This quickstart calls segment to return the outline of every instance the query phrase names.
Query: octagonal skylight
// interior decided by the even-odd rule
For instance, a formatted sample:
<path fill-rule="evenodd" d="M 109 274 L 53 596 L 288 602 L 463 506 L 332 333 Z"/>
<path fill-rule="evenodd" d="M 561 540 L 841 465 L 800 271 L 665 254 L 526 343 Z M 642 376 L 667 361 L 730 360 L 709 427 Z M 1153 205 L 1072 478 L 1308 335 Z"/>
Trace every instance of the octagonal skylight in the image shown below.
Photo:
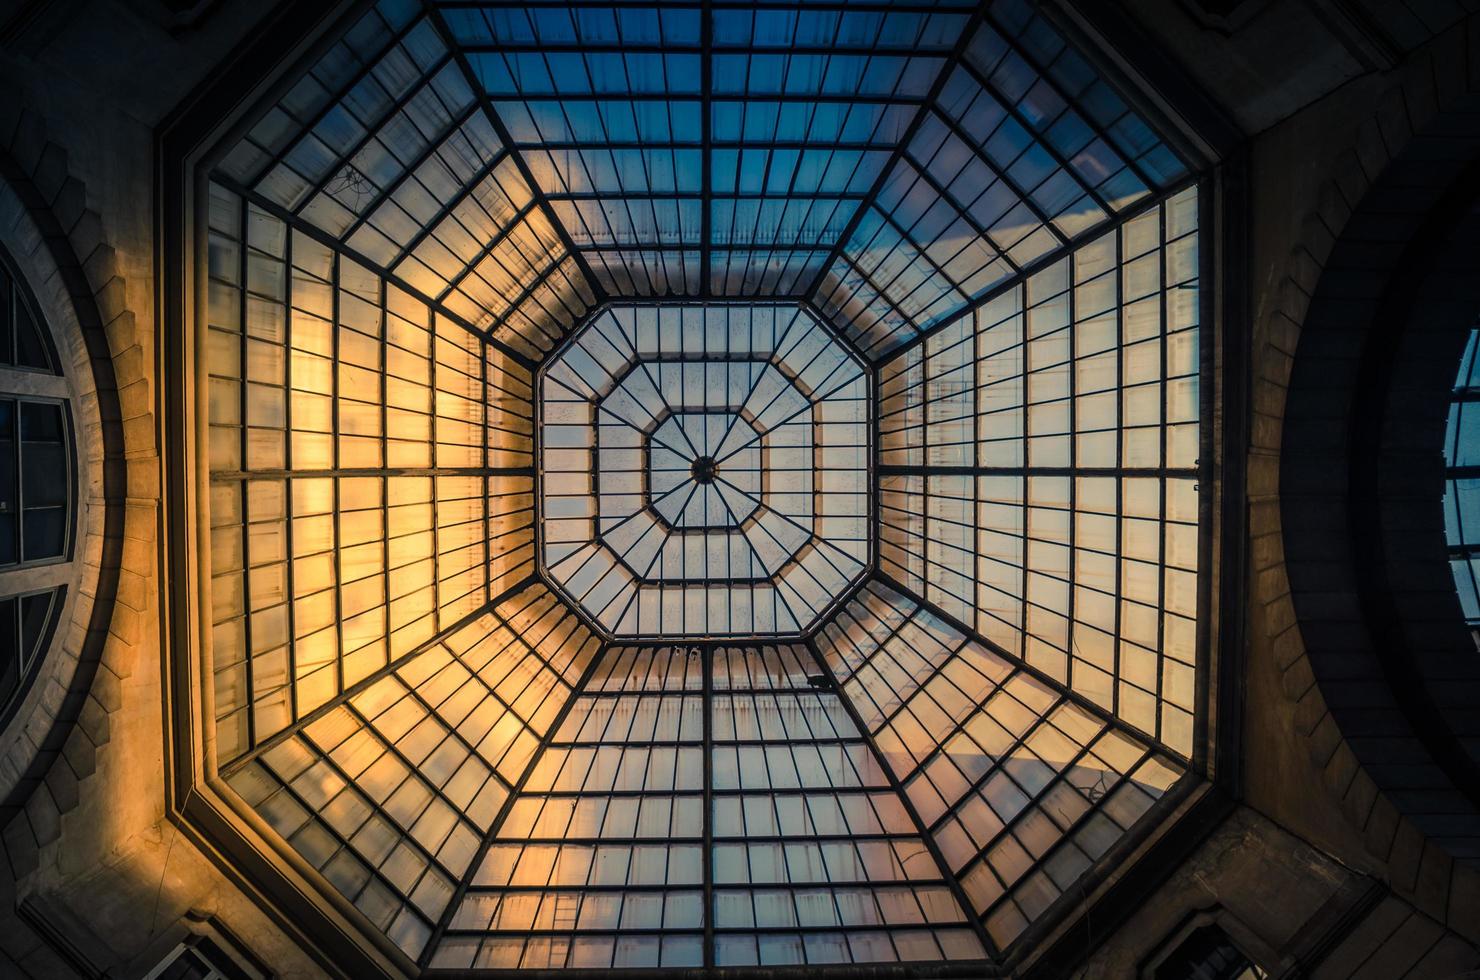
<path fill-rule="evenodd" d="M 403 971 L 701 967 L 958 960 L 1015 963 L 1114 873 L 1202 773 L 1208 514 L 1200 487 L 1212 485 L 1199 185 L 1145 116 L 1028 1 L 548 3 L 383 0 L 331 26 L 318 55 L 269 89 L 210 159 L 197 207 L 202 280 L 194 318 L 204 490 L 194 503 L 202 600 L 190 658 L 203 775 L 193 799 L 254 844 L 225 849 L 271 901 L 325 900 Z"/>
<path fill-rule="evenodd" d="M 596 315 L 541 367 L 539 381 L 540 495 L 544 516 L 539 535 L 541 564 L 551 581 L 605 633 L 616 638 L 725 638 L 802 634 L 862 576 L 869 560 L 869 391 L 866 367 L 811 314 L 797 305 L 756 304 L 615 306 Z"/>

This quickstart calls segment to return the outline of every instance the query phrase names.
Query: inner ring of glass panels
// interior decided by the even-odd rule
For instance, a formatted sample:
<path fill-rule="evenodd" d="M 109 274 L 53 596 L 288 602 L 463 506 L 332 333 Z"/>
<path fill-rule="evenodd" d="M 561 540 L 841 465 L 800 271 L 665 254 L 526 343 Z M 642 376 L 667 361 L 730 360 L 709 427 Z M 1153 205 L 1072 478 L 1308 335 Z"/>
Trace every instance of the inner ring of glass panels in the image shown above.
<path fill-rule="evenodd" d="M 794 304 L 630 304 L 607 307 L 592 317 L 542 369 L 539 386 L 541 566 L 553 585 L 613 637 L 723 637 L 803 634 L 859 581 L 869 560 L 869 377 L 861 362 L 812 313 Z"/>
<path fill-rule="evenodd" d="M 674 412 L 642 439 L 646 478 L 644 489 L 645 501 L 670 528 L 684 531 L 705 528 L 739 528 L 758 511 L 768 483 L 766 468 L 771 449 L 769 435 L 758 430 L 751 421 L 734 411 Z"/>

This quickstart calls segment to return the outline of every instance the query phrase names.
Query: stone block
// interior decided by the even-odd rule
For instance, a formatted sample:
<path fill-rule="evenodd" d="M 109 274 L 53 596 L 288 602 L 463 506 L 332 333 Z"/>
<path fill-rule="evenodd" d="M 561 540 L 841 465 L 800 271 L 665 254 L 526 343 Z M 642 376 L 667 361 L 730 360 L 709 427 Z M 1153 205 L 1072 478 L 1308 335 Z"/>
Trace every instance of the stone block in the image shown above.
<path fill-rule="evenodd" d="M 97 699 L 89 696 L 85 701 L 77 722 L 94 746 L 106 745 L 110 738 L 110 726 L 107 712 Z"/>
<path fill-rule="evenodd" d="M 99 665 L 91 691 L 91 696 L 110 714 L 118 710 L 122 705 L 122 688 L 120 679 L 105 663 Z"/>
<path fill-rule="evenodd" d="M 1377 786 L 1372 777 L 1366 770 L 1359 768 L 1353 775 L 1341 800 L 1341 807 L 1351 823 L 1359 830 L 1365 829 L 1366 824 L 1378 793 Z"/>
<path fill-rule="evenodd" d="M 1386 862 L 1391 848 L 1399 817 L 1398 812 L 1389 799 L 1380 792 L 1375 800 L 1364 829 L 1365 845 L 1369 853 L 1380 860 Z"/>
<path fill-rule="evenodd" d="M 97 249 L 103 246 L 105 242 L 102 216 L 92 209 L 85 209 L 67 232 L 67 236 L 71 251 L 79 263 L 85 263 Z M 89 288 L 93 288 L 93 284 L 89 283 Z"/>
<path fill-rule="evenodd" d="M 1335 162 L 1333 180 L 1343 200 L 1352 208 L 1365 197 L 1375 175 L 1366 171 L 1363 166 L 1363 162 L 1356 150 L 1348 149 L 1339 154 Z"/>
<path fill-rule="evenodd" d="M 23 172 L 28 174 L 32 172 L 39 161 L 46 144 L 44 126 L 40 117 L 28 109 L 24 109 L 12 135 L 10 143 L 11 156 Z"/>
<path fill-rule="evenodd" d="M 1359 771 L 1359 766 L 1354 754 L 1344 742 L 1337 746 L 1321 772 L 1322 781 L 1331 792 L 1339 799 L 1344 798 L 1353 780 Z"/>
<path fill-rule="evenodd" d="M 1416 906 L 1427 915 L 1442 920 L 1446 917 L 1453 862 L 1441 847 L 1430 841 L 1424 849 L 1414 890 L 1414 901 Z"/>
<path fill-rule="evenodd" d="M 1454 935 L 1441 935 L 1406 976 L 1412 980 L 1452 980 L 1480 966 L 1480 952 Z M 1473 917 L 1480 921 L 1480 913 Z"/>
<path fill-rule="evenodd" d="M 138 339 L 133 312 L 125 309 L 113 318 L 104 320 L 106 334 L 112 351 L 121 351 L 136 344 Z"/>
<path fill-rule="evenodd" d="M 1305 645 L 1299 629 L 1292 625 L 1277 636 L 1271 645 L 1271 650 L 1276 664 L 1282 671 L 1287 669 L 1299 658 L 1305 655 Z M 1284 604 L 1293 616 L 1294 604 L 1285 598 Z"/>
<path fill-rule="evenodd" d="M 1376 118 L 1370 118 L 1359 129 L 1355 151 L 1357 155 L 1364 174 L 1371 180 L 1375 180 L 1387 170 L 1391 159 L 1391 154 Z"/>
<path fill-rule="evenodd" d="M 107 244 L 100 244 L 87 255 L 81 258 L 84 274 L 89 283 L 106 283 L 115 277 L 117 273 L 117 256 L 115 250 Z"/>
<path fill-rule="evenodd" d="M 1286 695 L 1293 700 L 1298 700 L 1315 682 L 1308 657 L 1297 657 L 1287 666 L 1282 675 L 1281 681 L 1282 687 Z"/>
<path fill-rule="evenodd" d="M 52 206 L 53 214 L 61 227 L 66 230 L 74 226 L 86 209 L 86 200 L 85 185 L 74 177 L 68 177 L 57 191 Z"/>
<path fill-rule="evenodd" d="M 57 758 L 50 767 L 45 778 L 45 782 L 60 813 L 64 814 L 76 808 L 79 803 L 79 785 L 77 777 L 65 758 Z"/>
<path fill-rule="evenodd" d="M 63 746 L 63 755 L 72 771 L 80 780 L 92 775 L 96 768 L 96 752 L 95 745 L 80 726 L 73 729 Z"/>
<path fill-rule="evenodd" d="M 1310 734 L 1327 714 L 1326 706 L 1318 689 L 1311 689 L 1296 705 L 1293 721 L 1298 734 L 1305 735 Z"/>
<path fill-rule="evenodd" d="M 125 283 L 121 277 L 116 276 L 97 287 L 95 294 L 98 312 L 104 324 L 110 323 L 124 313 L 127 308 L 127 301 Z"/>
<path fill-rule="evenodd" d="M 32 181 L 45 202 L 49 205 L 53 202 L 68 177 L 68 162 L 66 153 L 59 145 L 49 141 L 42 151 L 32 175 Z"/>
<path fill-rule="evenodd" d="M 1422 833 L 1407 819 L 1400 819 L 1388 859 L 1388 875 L 1390 885 L 1401 894 L 1410 894 L 1417 879 L 1425 842 Z"/>
<path fill-rule="evenodd" d="M 25 811 L 21 810 L 15 814 L 0 833 L 15 879 L 20 880 L 39 868 L 39 850 Z"/>
<path fill-rule="evenodd" d="M 39 846 L 46 846 L 59 838 L 61 833 L 60 812 L 44 782 L 35 788 L 24 807 L 34 836 Z"/>
<path fill-rule="evenodd" d="M 1456 863 L 1453 872 L 1446 919 L 1449 928 L 1473 942 L 1480 944 L 1480 867 L 1467 863 Z"/>

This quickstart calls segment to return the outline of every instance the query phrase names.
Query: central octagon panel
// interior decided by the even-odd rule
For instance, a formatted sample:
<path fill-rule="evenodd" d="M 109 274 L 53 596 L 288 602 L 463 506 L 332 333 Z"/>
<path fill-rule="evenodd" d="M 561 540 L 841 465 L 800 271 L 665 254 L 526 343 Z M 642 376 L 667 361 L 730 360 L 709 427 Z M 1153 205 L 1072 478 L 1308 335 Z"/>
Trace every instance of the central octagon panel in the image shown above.
<path fill-rule="evenodd" d="M 766 436 L 737 412 L 675 412 L 645 440 L 648 505 L 672 528 L 685 531 L 700 528 L 739 528 L 758 510 L 763 493 L 762 462 L 766 457 Z"/>
<path fill-rule="evenodd" d="M 540 504 L 539 565 L 546 578 L 598 628 L 613 638 L 725 639 L 803 635 L 861 582 L 870 562 L 870 375 L 858 357 L 807 309 L 794 304 L 626 304 L 604 307 L 573 333 L 565 346 L 542 365 L 539 376 Z"/>

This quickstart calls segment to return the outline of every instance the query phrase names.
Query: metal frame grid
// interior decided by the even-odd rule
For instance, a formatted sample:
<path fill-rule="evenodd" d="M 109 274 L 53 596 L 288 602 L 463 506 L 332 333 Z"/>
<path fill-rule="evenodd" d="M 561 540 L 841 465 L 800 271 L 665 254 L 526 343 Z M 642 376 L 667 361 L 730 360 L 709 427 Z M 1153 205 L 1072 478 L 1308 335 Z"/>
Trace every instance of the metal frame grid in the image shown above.
<path fill-rule="evenodd" d="M 1204 475 L 1200 337 L 1199 202 L 1195 184 L 1152 202 L 1149 207 L 897 354 L 880 369 L 880 573 L 971 627 L 976 634 L 1158 740 L 1184 759 L 1193 757 L 1200 518 L 1197 489 Z"/>
<path fill-rule="evenodd" d="M 1159 567 L 1197 576 L 1167 532 L 1165 489 L 1153 514 L 1130 513 L 1123 479 L 1099 511 L 1086 478 L 1184 479 L 1203 473 L 1177 455 L 1203 444 L 1206 417 L 1157 421 L 1159 463 L 1132 465 L 1118 410 L 1107 427 L 1078 377 L 1080 350 L 1050 365 L 1058 426 L 1024 433 L 1018 459 L 1003 466 L 976 398 L 993 382 L 964 378 L 996 353 L 980 346 L 1003 302 L 1022 320 L 1057 295 L 1068 319 L 1022 340 L 1023 350 L 1075 344 L 1094 300 L 1077 264 L 1191 186 L 1185 166 L 1027 0 L 880 3 L 584 0 L 526 6 L 494 0 L 379 0 L 343 32 L 216 166 L 209 243 L 210 426 L 216 650 L 214 703 L 224 775 L 290 847 L 422 969 L 727 965 L 997 957 L 1054 916 L 1184 770 L 1193 719 L 1168 727 L 1166 664 L 1146 684 L 1163 703 L 1155 723 L 1120 719 L 1124 682 L 1107 696 L 1082 681 L 1079 645 L 1016 642 L 969 607 L 973 592 L 939 587 L 961 532 L 1026 501 L 976 490 L 1003 475 L 1064 487 L 1018 537 L 1022 572 L 1070 591 L 1062 619 L 1104 630 L 1078 580 L 1095 518 L 1160 521 Z M 543 548 L 563 513 L 538 492 L 554 445 L 536 425 L 536 386 L 618 303 L 790 303 L 821 322 L 809 333 L 864 356 L 860 376 L 875 417 L 861 424 L 866 524 L 858 569 L 782 636 L 739 635 L 676 648 L 700 662 L 670 690 L 654 646 L 603 646 L 600 618 L 546 589 Z M 934 899 L 912 898 L 921 919 L 850 918 L 852 879 L 817 878 L 731 881 L 722 849 L 769 847 L 790 875 L 792 851 L 891 841 L 910 839 Z M 766 790 L 745 780 L 798 749 L 861 752 L 897 824 L 880 835 L 848 822 L 821 830 L 804 783 Z M 594 438 L 580 450 L 595 485 L 635 469 L 640 506 L 701 447 L 652 448 L 674 400 L 635 424 L 607 410 L 635 466 L 603 466 L 619 444 Z M 648 875 L 649 850 L 695 847 L 702 869 L 678 882 Z M 507 850 L 586 849 L 548 863 L 567 877 L 518 880 L 524 857 L 498 861 Z M 843 624 L 883 593 L 891 610 L 870 653 Z M 581 924 L 585 899 L 630 894 L 644 910 Z M 574 809 L 599 796 L 603 815 L 556 829 L 540 816 L 553 800 Z M 880 419 L 918 407 L 921 459 L 893 459 L 914 437 Z M 679 348 L 679 366 L 741 363 L 705 340 Z M 610 729 L 618 710 L 672 720 L 673 730 Z M 498 795 L 475 806 L 461 776 L 475 761 Z M 597 853 L 625 847 L 624 875 L 594 880 Z M 661 522 L 699 536 L 716 532 L 707 509 L 692 527 L 681 507 Z M 689 627 L 658 619 L 633 642 L 680 639 Z M 682 790 L 652 760 L 687 753 Z M 929 659 L 898 645 L 908 631 L 937 638 Z M 735 656 L 761 664 L 737 683 L 718 661 Z M 612 708 L 600 736 L 587 733 L 588 703 Z M 757 463 L 756 514 L 769 506 L 767 466 Z M 1141 556 L 1129 539 L 1101 549 L 1112 561 Z M 965 365 L 944 366 L 953 342 L 973 348 Z M 315 656 L 303 620 L 334 640 Z M 1035 522 L 1051 514 L 1067 531 L 1035 536 Z M 775 828 L 749 823 L 764 797 Z M 316 612 L 299 584 L 317 573 Z M 1071 264 L 1056 295 L 1035 295 Z M 727 507 L 719 525 L 755 524 Z M 664 800 L 669 823 L 642 815 Z M 755 721 L 742 735 L 736 697 Z M 786 813 L 813 821 L 793 835 Z M 1120 363 L 1111 395 L 1131 382 Z"/>
<path fill-rule="evenodd" d="M 958 878 L 970 907 L 982 917 L 994 947 L 1003 951 L 1078 884 L 1081 877 L 1129 832 L 1136 823 L 1187 771 L 1185 764 L 1155 750 L 1149 740 L 1023 662 L 999 654 L 973 639 L 969 630 L 916 598 L 879 581 L 869 584 L 813 641 L 814 649 L 882 757 L 936 847 L 940 863 Z"/>
<path fill-rule="evenodd" d="M 834 963 L 984 958 L 983 940 L 908 809 L 838 693 L 816 688 L 819 666 L 805 645 L 746 647 L 707 643 L 693 646 L 609 646 L 564 715 L 477 861 L 477 868 L 444 918 L 445 932 L 427 963 L 433 969 L 734 967 L 764 963 Z"/>

